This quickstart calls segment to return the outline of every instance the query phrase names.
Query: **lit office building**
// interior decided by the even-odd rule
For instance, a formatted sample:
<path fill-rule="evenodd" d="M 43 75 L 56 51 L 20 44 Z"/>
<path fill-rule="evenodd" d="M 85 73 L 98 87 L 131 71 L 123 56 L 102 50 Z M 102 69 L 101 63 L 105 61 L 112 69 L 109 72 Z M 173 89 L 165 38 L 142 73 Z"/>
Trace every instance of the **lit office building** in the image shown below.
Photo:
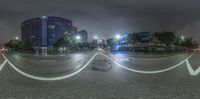
<path fill-rule="evenodd" d="M 32 47 L 50 47 L 55 43 L 61 38 L 65 36 L 71 36 L 72 22 L 69 20 L 64 18 L 48 16 L 44 16 L 40 17 L 34 18 L 24 21 L 21 25 L 21 34 L 22 40 L 27 42 L 31 43 Z"/>

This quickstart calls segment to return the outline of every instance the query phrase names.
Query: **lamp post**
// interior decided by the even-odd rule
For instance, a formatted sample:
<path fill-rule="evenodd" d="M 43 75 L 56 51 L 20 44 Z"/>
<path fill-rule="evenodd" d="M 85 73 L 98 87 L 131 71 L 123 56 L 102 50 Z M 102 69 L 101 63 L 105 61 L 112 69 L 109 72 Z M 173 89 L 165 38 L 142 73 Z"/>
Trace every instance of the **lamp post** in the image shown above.
<path fill-rule="evenodd" d="M 80 42 L 81 37 L 79 36 L 81 35 L 78 35 L 75 37 L 76 41 L 75 41 L 78 47 L 78 50 L 80 50 L 80 48 L 78 42 Z"/>
<path fill-rule="evenodd" d="M 116 34 L 115 36 L 116 42 L 116 48 L 115 46 L 116 50 L 120 50 L 118 48 L 119 41 L 121 37 L 121 35 L 120 34 Z"/>
<path fill-rule="evenodd" d="M 183 36 L 180 37 L 180 41 L 182 44 L 185 40 L 185 37 Z"/>
<path fill-rule="evenodd" d="M 16 41 L 15 41 L 16 43 L 14 47 L 14 51 L 16 51 L 16 47 L 18 46 L 19 49 L 19 43 L 18 40 L 19 40 L 19 37 L 17 35 L 15 38 Z M 16 46 L 16 44 L 18 45 Z M 17 43 L 18 42 L 18 43 Z"/>

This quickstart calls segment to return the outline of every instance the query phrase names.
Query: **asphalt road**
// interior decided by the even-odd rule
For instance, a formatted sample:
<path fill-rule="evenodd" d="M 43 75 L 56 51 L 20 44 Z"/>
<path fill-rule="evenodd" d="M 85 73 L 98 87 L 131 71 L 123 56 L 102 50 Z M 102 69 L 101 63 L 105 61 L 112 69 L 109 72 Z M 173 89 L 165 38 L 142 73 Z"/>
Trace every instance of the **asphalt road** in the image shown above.
<path fill-rule="evenodd" d="M 74 75 L 64 79 L 60 80 L 51 81 L 39 80 L 33 79 L 22 74 L 15 70 L 11 65 L 7 63 L 0 72 L 0 99 L 200 99 L 200 75 L 193 75 L 189 72 L 199 72 L 198 68 L 200 65 L 199 57 L 200 59 L 200 53 L 196 53 L 190 58 L 187 60 L 189 61 L 193 71 L 189 71 L 188 67 L 185 62 L 179 65 L 174 68 L 158 73 L 139 73 L 130 70 L 143 71 L 159 71 L 173 66 L 178 64 L 192 54 L 190 53 L 184 53 L 162 58 L 145 59 L 133 57 L 135 55 L 117 54 L 111 54 L 107 53 L 97 52 L 99 54 L 95 54 L 95 52 L 88 52 L 84 53 L 80 53 L 62 56 L 50 57 L 46 58 L 42 57 L 26 55 L 16 54 L 7 54 L 5 55 L 8 59 L 12 63 L 19 69 L 25 73 L 39 77 L 57 77 L 74 73 Z M 0 57 L 0 64 L 5 60 L 1 55 Z M 102 65 L 108 68 L 101 70 Z M 99 69 L 95 69 L 92 67 L 100 67 Z M 121 66 L 115 64 L 120 62 Z M 105 55 L 110 56 L 107 58 Z M 77 72 L 75 71 L 81 70 L 81 71 Z M 61 72 L 67 72 L 65 73 L 59 73 Z M 81 67 L 86 66 L 83 68 Z"/>

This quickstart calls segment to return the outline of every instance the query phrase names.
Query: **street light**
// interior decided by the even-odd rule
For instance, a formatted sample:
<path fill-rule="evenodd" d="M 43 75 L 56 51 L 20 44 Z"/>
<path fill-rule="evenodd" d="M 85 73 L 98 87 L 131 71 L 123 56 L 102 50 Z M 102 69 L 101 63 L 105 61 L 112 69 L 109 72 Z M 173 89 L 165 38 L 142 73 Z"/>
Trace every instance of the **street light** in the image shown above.
<path fill-rule="evenodd" d="M 81 38 L 78 34 L 76 37 L 76 40 L 80 40 Z"/>
<path fill-rule="evenodd" d="M 181 38 L 181 42 L 185 42 L 185 37 L 183 36 L 179 37 Z"/>
<path fill-rule="evenodd" d="M 184 40 L 186 38 L 183 36 L 181 36 L 181 39 Z"/>
<path fill-rule="evenodd" d="M 97 39 L 99 38 L 96 36 L 94 36 L 95 41 Z"/>
<path fill-rule="evenodd" d="M 120 39 L 121 36 L 118 34 L 116 34 L 115 37 L 116 39 Z"/>
<path fill-rule="evenodd" d="M 18 49 L 19 47 L 20 46 L 18 41 L 19 39 L 19 37 L 17 35 L 15 38 L 16 41 L 14 42 L 16 43 L 14 46 L 14 52 L 16 49 L 16 44 L 18 45 Z"/>
<path fill-rule="evenodd" d="M 19 37 L 15 37 L 16 40 L 19 40 Z"/>

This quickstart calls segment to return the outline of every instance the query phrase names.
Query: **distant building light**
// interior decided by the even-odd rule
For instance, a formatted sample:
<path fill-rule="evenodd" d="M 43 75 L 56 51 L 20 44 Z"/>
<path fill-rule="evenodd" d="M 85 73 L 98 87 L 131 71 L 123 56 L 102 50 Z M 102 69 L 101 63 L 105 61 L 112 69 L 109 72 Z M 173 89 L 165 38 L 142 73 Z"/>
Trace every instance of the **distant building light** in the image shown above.
<path fill-rule="evenodd" d="M 95 35 L 94 39 L 98 39 L 97 35 L 96 37 Z"/>
<path fill-rule="evenodd" d="M 127 37 L 129 35 L 125 34 L 127 35 L 122 35 L 121 38 Z"/>
<path fill-rule="evenodd" d="M 47 18 L 47 16 L 43 16 L 40 18 L 44 18 L 42 19 Z"/>
<path fill-rule="evenodd" d="M 31 36 L 29 37 L 31 38 L 35 38 L 35 36 L 33 35 Z"/>
<path fill-rule="evenodd" d="M 55 25 L 48 25 L 48 28 L 51 29 L 55 29 Z"/>

